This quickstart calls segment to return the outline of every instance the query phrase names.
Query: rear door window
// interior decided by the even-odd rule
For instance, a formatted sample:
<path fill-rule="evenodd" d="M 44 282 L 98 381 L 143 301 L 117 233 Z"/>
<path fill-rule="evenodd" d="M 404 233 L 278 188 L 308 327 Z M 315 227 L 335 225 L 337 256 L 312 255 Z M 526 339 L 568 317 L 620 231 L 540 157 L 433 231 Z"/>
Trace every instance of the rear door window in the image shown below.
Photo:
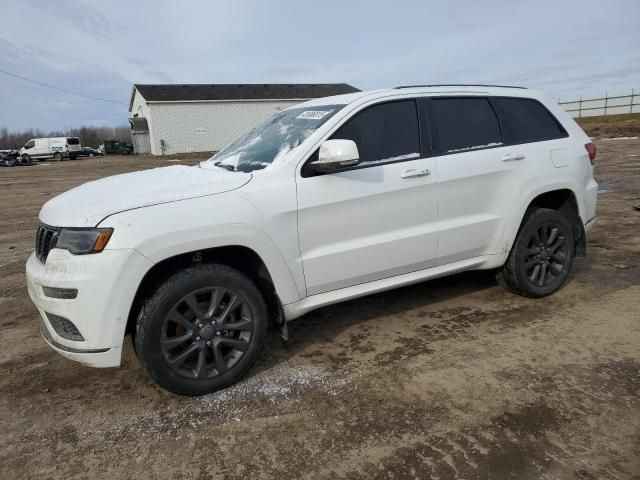
<path fill-rule="evenodd" d="M 420 157 L 420 137 L 417 106 L 415 100 L 402 100 L 375 105 L 360 112 L 350 119 L 331 136 L 332 139 L 344 139 L 353 140 L 359 149 L 360 165 L 415 159 Z"/>
<path fill-rule="evenodd" d="M 70 145 L 78 145 L 80 142 L 78 138 L 77 138 L 71 137 L 73 138 L 67 138 L 67 143 Z"/>
<path fill-rule="evenodd" d="M 445 154 L 501 146 L 503 142 L 499 120 L 488 99 L 484 98 L 432 98 L 432 109 L 435 122 L 436 137 L 438 141 L 438 149 L 440 153 Z"/>
<path fill-rule="evenodd" d="M 496 101 L 515 138 L 514 139 L 516 143 L 525 143 L 555 139 L 566 137 L 567 133 L 561 125 L 545 107 L 537 101 L 532 99 L 514 98 L 497 98 Z"/>

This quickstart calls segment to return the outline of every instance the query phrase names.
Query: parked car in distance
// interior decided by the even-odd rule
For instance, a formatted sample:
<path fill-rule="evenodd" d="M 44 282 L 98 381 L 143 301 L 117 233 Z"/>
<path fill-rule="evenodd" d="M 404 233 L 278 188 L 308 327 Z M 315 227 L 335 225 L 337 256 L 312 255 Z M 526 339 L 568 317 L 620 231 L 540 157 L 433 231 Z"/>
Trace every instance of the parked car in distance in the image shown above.
<path fill-rule="evenodd" d="M 14 150 L 0 150 L 0 166 L 9 167 L 14 166 L 20 162 L 20 158 L 18 154 L 18 151 Z"/>
<path fill-rule="evenodd" d="M 129 143 L 120 143 L 119 146 L 119 154 L 124 155 L 129 155 L 133 154 L 134 150 L 133 144 Z"/>
<path fill-rule="evenodd" d="M 102 146 L 104 154 L 113 154 L 128 155 L 133 153 L 134 149 L 133 145 L 129 143 L 114 140 L 104 141 L 104 143 Z"/>
<path fill-rule="evenodd" d="M 118 367 L 125 333 L 132 333 L 136 354 L 156 382 L 172 392 L 189 395 L 205 394 L 237 382 L 257 362 L 269 320 L 286 330 L 286 323 L 322 306 L 466 270 L 498 270 L 499 281 L 514 293 L 540 299 L 557 291 L 569 277 L 575 255 L 586 255 L 586 237 L 596 218 L 597 185 L 593 177 L 596 150 L 589 138 L 551 96 L 528 89 L 484 86 L 419 86 L 357 93 L 312 100 L 277 113 L 199 166 L 173 166 L 114 176 L 84 184 L 48 201 L 40 212 L 36 248 L 26 264 L 28 291 L 40 313 L 42 335 L 63 356 L 97 367 Z"/>
<path fill-rule="evenodd" d="M 24 147 L 19 150 L 19 154 L 24 162 L 28 162 L 32 159 L 36 159 L 40 160 L 49 158 L 60 161 L 66 158 L 74 159 L 81 147 L 80 139 L 77 137 L 54 137 L 50 138 L 37 138 L 29 140 Z"/>
<path fill-rule="evenodd" d="M 75 157 L 90 157 L 101 156 L 102 154 L 100 150 L 89 147 L 82 147 L 81 149 L 76 152 Z"/>

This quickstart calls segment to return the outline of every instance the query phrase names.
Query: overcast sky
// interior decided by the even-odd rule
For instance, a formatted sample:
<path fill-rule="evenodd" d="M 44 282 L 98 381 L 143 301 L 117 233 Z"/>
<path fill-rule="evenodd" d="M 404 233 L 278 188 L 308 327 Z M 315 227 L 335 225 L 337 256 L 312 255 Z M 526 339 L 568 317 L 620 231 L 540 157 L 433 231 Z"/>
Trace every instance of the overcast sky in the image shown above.
<path fill-rule="evenodd" d="M 633 88 L 640 92 L 640 0 L 512 1 L 332 1 L 161 1 L 3 0 L 0 28 L 0 69 L 69 90 L 122 103 L 107 103 L 53 91 L 0 73 L 0 126 L 15 130 L 34 126 L 46 130 L 85 125 L 125 125 L 132 83 L 245 83 L 346 82 L 363 89 L 422 83 L 491 83 L 523 85 L 544 89 L 563 99 L 629 92 Z"/>

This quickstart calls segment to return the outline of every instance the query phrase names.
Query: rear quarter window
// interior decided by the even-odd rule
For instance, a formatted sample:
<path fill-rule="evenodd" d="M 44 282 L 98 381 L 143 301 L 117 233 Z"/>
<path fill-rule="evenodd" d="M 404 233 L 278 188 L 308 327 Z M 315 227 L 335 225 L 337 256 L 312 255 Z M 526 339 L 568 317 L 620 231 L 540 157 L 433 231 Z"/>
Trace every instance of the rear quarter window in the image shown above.
<path fill-rule="evenodd" d="M 67 143 L 70 145 L 76 145 L 80 144 L 80 140 L 77 138 L 67 138 Z"/>
<path fill-rule="evenodd" d="M 540 103 L 536 100 L 519 98 L 497 98 L 496 101 L 506 122 L 514 137 L 515 143 L 525 143 L 555 139 L 567 137 L 567 133 L 557 119 Z"/>

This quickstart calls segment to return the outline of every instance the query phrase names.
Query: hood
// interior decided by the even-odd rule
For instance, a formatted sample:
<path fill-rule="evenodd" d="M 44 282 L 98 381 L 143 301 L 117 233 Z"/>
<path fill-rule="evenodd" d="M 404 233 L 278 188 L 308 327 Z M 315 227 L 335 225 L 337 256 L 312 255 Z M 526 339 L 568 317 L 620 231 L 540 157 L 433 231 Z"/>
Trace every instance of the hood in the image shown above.
<path fill-rule="evenodd" d="M 113 176 L 86 183 L 70 190 L 48 201 L 40 211 L 39 219 L 48 225 L 60 227 L 92 227 L 98 225 L 104 218 L 116 213 L 147 206 L 221 193 L 236 189 L 244 185 L 253 177 L 249 173 L 231 172 L 218 168 L 212 169 L 184 166 L 171 166 Z"/>

